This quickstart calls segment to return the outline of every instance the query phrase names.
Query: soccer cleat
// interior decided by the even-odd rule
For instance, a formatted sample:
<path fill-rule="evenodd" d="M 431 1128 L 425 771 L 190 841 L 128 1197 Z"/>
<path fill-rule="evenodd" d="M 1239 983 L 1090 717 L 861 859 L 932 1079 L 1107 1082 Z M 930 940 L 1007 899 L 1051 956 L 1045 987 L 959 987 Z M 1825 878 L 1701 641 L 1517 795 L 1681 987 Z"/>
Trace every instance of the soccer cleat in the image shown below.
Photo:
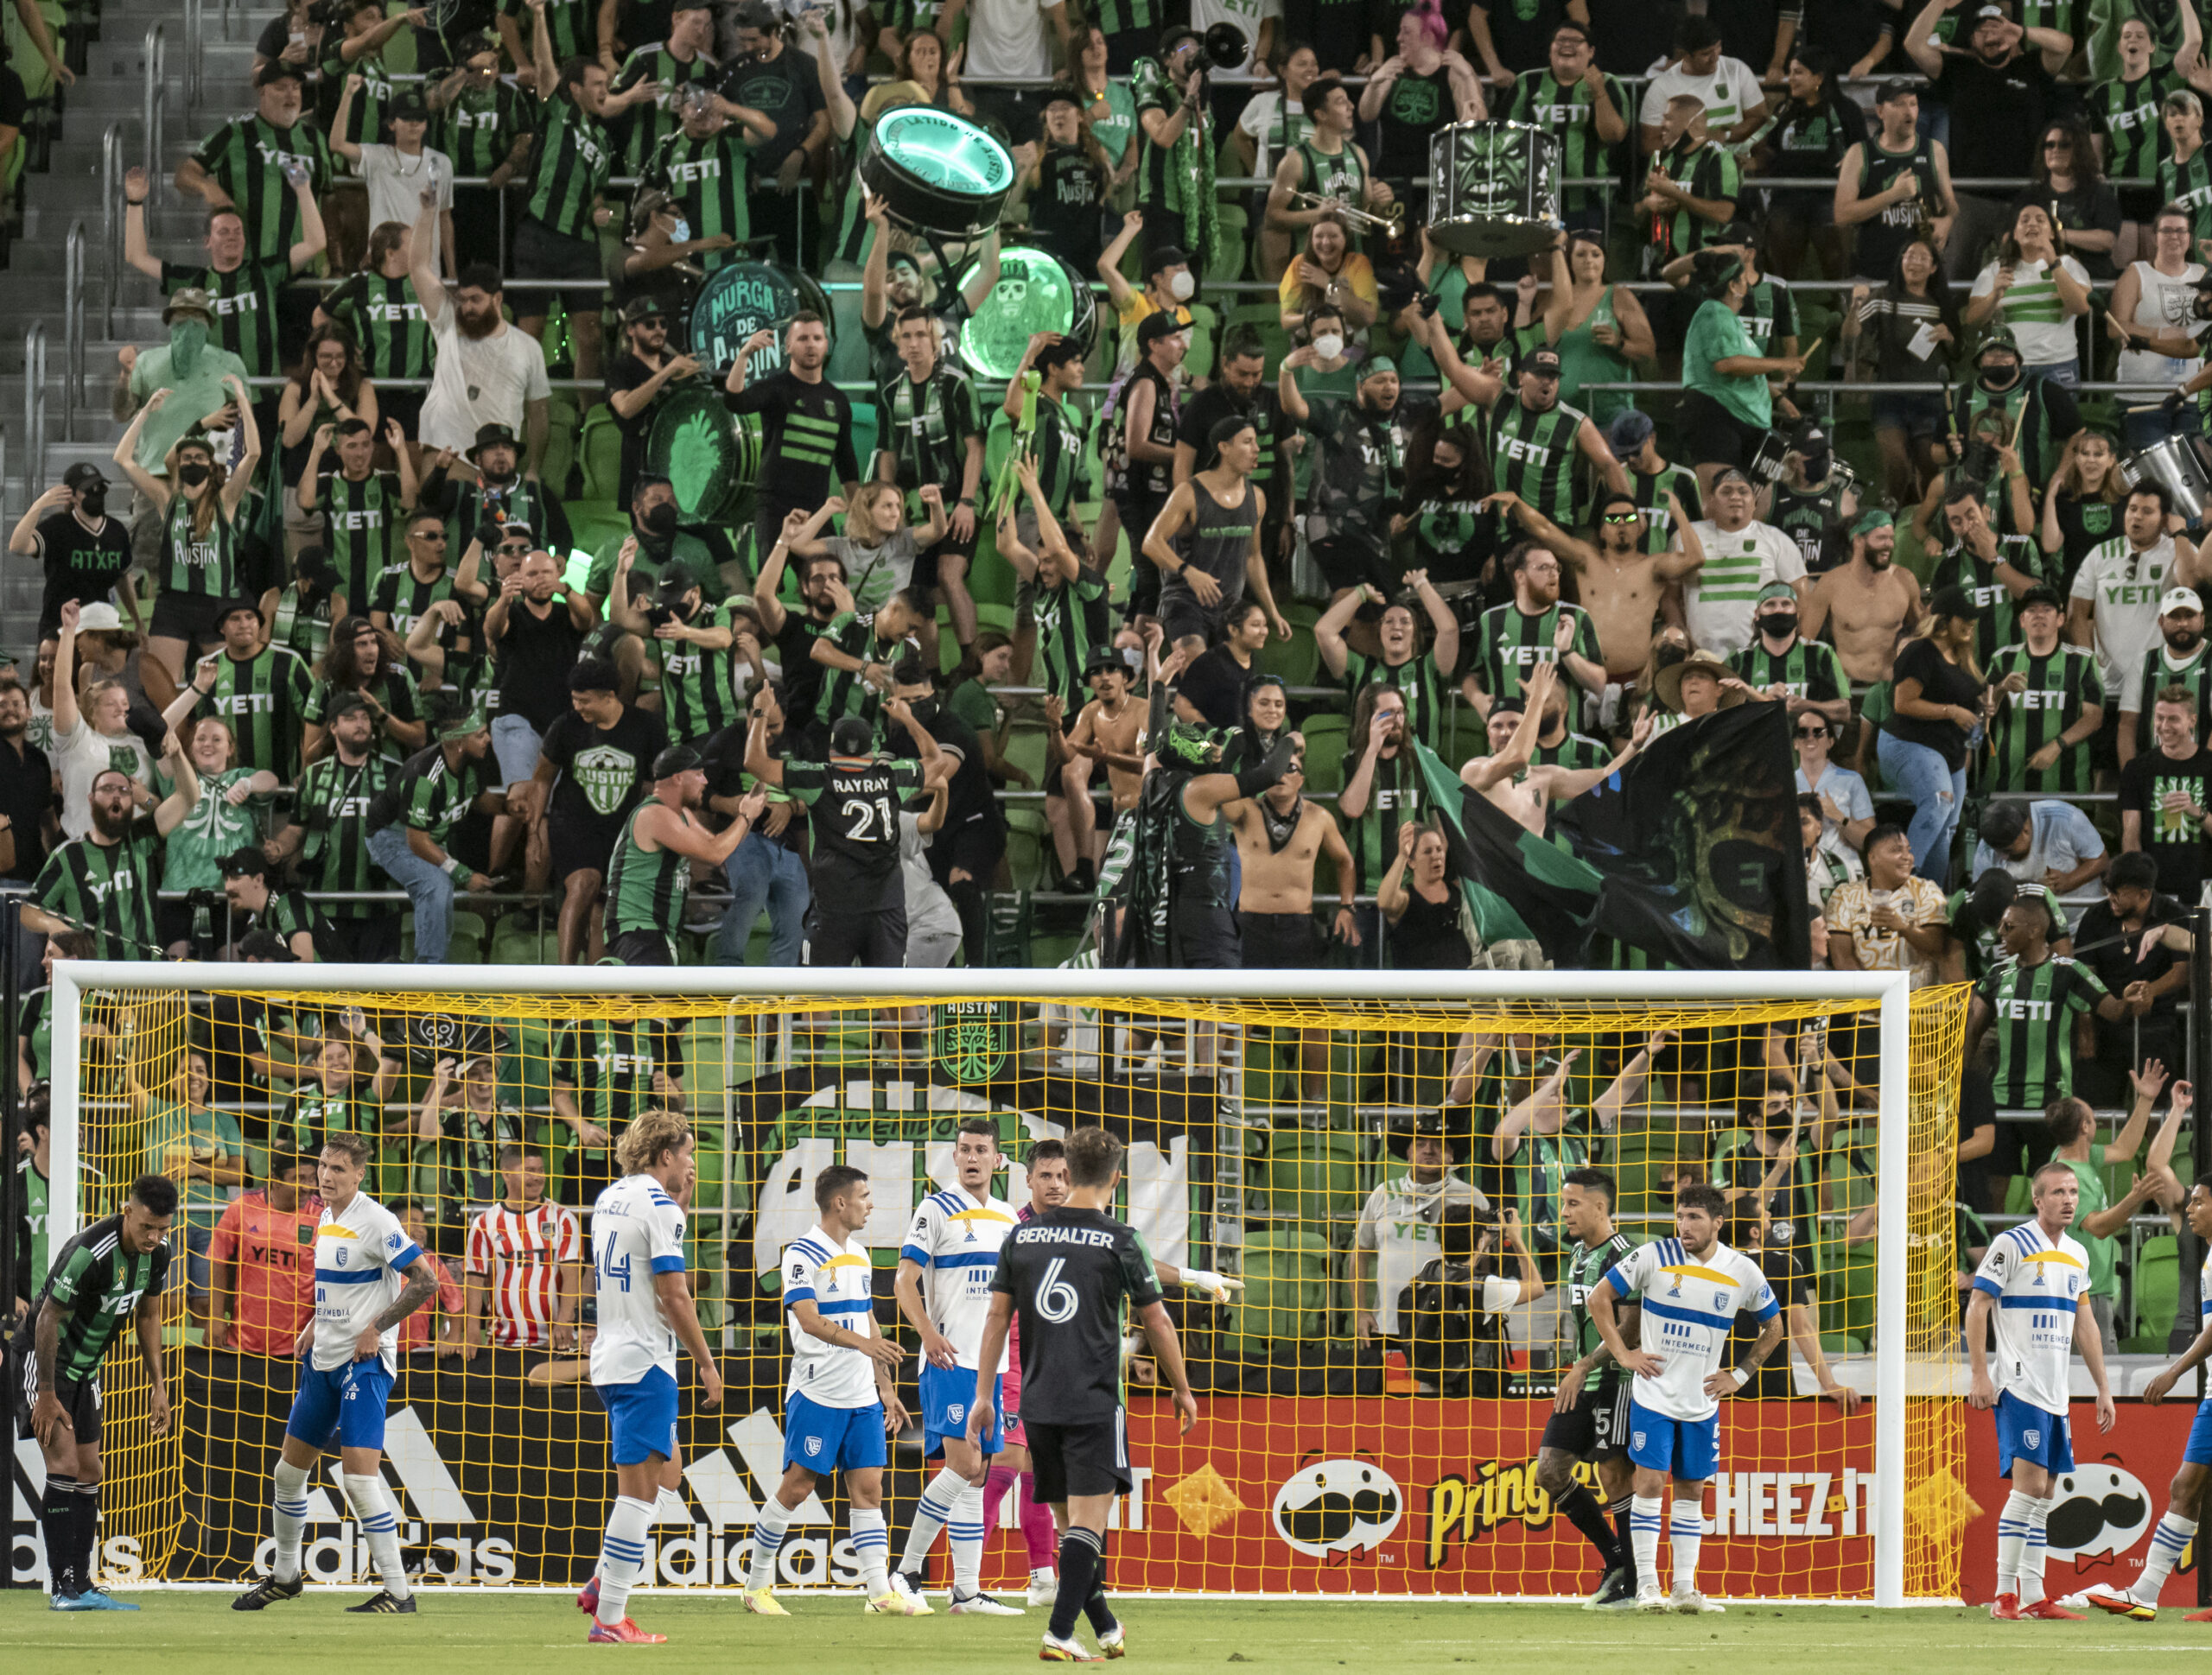
<path fill-rule="evenodd" d="M 54 1596 L 49 1605 L 49 1610 L 76 1612 L 137 1612 L 142 1608 L 137 1604 L 118 1600 L 96 1588 L 88 1588 L 73 1596 Z"/>
<path fill-rule="evenodd" d="M 955 1593 L 947 1608 L 950 1615 L 1026 1615 L 1022 1608 L 1001 1602 L 987 1593 L 980 1591 L 963 1596 Z"/>
<path fill-rule="evenodd" d="M 2188 1614 L 2183 1619 L 2183 1622 L 2198 1623 L 2212 1623 L 2212 1608 Z"/>
<path fill-rule="evenodd" d="M 2007 1592 L 1998 1595 L 1990 1606 L 1990 1615 L 1993 1621 L 2015 1621 L 2024 1620 L 2017 1592 Z"/>
<path fill-rule="evenodd" d="M 412 1595 L 403 1600 L 391 1596 L 387 1589 L 380 1591 L 359 1605 L 345 1608 L 349 1615 L 417 1615 L 417 1605 Z"/>
<path fill-rule="evenodd" d="M 303 1592 L 304 1577 L 296 1577 L 289 1584 L 278 1581 L 272 1577 L 238 1596 L 232 1602 L 232 1609 L 238 1611 L 261 1611 L 276 1603 L 296 1599 Z"/>
<path fill-rule="evenodd" d="M 1101 1656 L 1107 1659 L 1121 1659 L 1127 1655 L 1126 1626 L 1117 1621 L 1114 1628 L 1096 1635 Z"/>
<path fill-rule="evenodd" d="M 1694 1587 L 1678 1587 L 1674 1589 L 1669 1602 L 1669 1608 L 1680 1615 L 1720 1615 L 1726 1612 L 1725 1606 L 1708 1599 Z"/>
<path fill-rule="evenodd" d="M 1647 1581 L 1640 1585 L 1635 1602 L 1635 1608 L 1638 1612 L 1647 1614 L 1665 1614 L 1671 1608 L 1667 1596 L 1656 1582 Z"/>
<path fill-rule="evenodd" d="M 742 1594 L 745 1608 L 753 1614 L 772 1616 L 787 1616 L 791 1615 L 766 1586 L 757 1589 L 746 1589 Z"/>
<path fill-rule="evenodd" d="M 924 1592 L 925 1577 L 921 1573 L 899 1570 L 891 1572 L 890 1582 L 892 1591 L 906 1601 L 909 1608 L 907 1615 L 918 1616 L 935 1614 Z"/>
<path fill-rule="evenodd" d="M 1585 1602 L 1582 1608 L 1587 1611 L 1609 1610 L 1633 1603 L 1637 1594 L 1628 1573 L 1624 1568 L 1607 1570 L 1596 1591 Z"/>
<path fill-rule="evenodd" d="M 1049 1607 L 1056 1602 L 1058 1583 L 1057 1573 L 1050 1568 L 1032 1570 L 1025 1604 L 1033 1607 Z"/>
<path fill-rule="evenodd" d="M 864 1605 L 864 1614 L 906 1617 L 933 1613 L 925 1605 L 921 1610 L 915 1609 L 917 1602 L 893 1590 L 868 1599 Z"/>
<path fill-rule="evenodd" d="M 1081 1662 L 1099 1660 L 1096 1656 L 1073 1639 L 1061 1639 L 1047 1632 L 1042 1638 L 1039 1656 L 1041 1661 L 1061 1662 Z"/>
<path fill-rule="evenodd" d="M 2019 1608 L 2019 1616 L 2022 1620 L 2082 1621 L 2088 1620 L 2084 1614 L 2066 1609 L 2054 1600 L 2045 1598 Z"/>
<path fill-rule="evenodd" d="M 585 1588 L 577 1594 L 575 1602 L 578 1610 L 595 1617 L 600 1596 L 601 1579 L 595 1573 Z"/>
<path fill-rule="evenodd" d="M 594 1621 L 588 1634 L 588 1644 L 662 1644 L 666 1642 L 667 1636 L 645 1631 L 626 1616 L 621 1621 L 610 1627 Z"/>
<path fill-rule="evenodd" d="M 2141 1602 L 2130 1592 L 2100 1590 L 2088 1593 L 2085 1602 L 2109 1614 L 2131 1620 L 2146 1621 L 2154 1621 L 2158 1614 L 2157 1606 Z"/>

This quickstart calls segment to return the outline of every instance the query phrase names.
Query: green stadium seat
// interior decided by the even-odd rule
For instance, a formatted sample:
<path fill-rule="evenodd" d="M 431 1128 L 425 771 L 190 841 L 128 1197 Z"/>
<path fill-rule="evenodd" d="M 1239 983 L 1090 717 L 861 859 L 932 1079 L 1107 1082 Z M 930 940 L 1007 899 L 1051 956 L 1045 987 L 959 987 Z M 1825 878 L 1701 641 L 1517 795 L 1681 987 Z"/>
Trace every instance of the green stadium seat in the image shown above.
<path fill-rule="evenodd" d="M 1319 1234 L 1335 1248 L 1349 1247 L 1363 1202 L 1360 1183 L 1363 1147 L 1360 1135 L 1345 1129 L 1320 1130 L 1279 1127 L 1268 1135 L 1262 1176 L 1268 1196 L 1268 1221 L 1275 1230 Z"/>
<path fill-rule="evenodd" d="M 2168 1234 L 2146 1239 L 2139 1252 L 2131 1278 L 2133 1315 L 2139 1335 L 2158 1338 L 2161 1347 L 2174 1320 L 2180 1288 L 2178 1247 L 2177 1237 Z"/>
<path fill-rule="evenodd" d="M 622 440 L 620 426 L 610 405 L 595 405 L 585 414 L 578 444 L 579 461 L 585 498 L 612 501 L 618 498 Z"/>
<path fill-rule="evenodd" d="M 1307 791 L 1318 793 L 1335 793 L 1342 790 L 1344 757 L 1347 752 L 1349 720 L 1344 714 L 1331 712 L 1311 714 L 1298 725 L 1306 742 L 1305 768 Z"/>
<path fill-rule="evenodd" d="M 1326 1335 L 1332 1253 L 1329 1242 L 1317 1233 L 1263 1229 L 1248 1234 L 1242 1272 L 1246 1288 L 1230 1310 L 1221 1342 L 1229 1354 L 1263 1360 L 1272 1342 L 1325 1338 Z"/>
<path fill-rule="evenodd" d="M 1877 1263 L 1872 1254 L 1852 1253 L 1830 1265 L 1819 1277 L 1820 1325 L 1822 1331 L 1844 1333 L 1871 1342 L 1875 1319 Z"/>

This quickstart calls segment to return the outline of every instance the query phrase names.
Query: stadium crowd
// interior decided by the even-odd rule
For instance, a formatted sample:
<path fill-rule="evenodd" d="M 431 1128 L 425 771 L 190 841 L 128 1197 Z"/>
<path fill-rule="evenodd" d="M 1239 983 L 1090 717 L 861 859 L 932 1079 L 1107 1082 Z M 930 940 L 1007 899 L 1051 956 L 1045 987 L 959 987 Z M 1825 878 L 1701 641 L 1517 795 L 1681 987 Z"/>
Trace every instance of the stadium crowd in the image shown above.
<path fill-rule="evenodd" d="M 249 111 L 207 132 L 170 181 L 125 179 L 125 259 L 161 290 L 167 339 L 122 352 L 112 455 L 74 465 L 9 537 L 48 579 L 34 659 L 0 678 L 0 850 L 54 955 L 442 962 L 511 957 L 549 903 L 561 961 L 938 967 L 1100 959 L 1190 968 L 1525 968 L 1531 946 L 1474 937 L 1415 742 L 1531 832 L 1672 726 L 1743 704 L 1781 704 L 1792 730 L 1816 962 L 1975 983 L 1960 1199 L 1993 1213 L 2043 1158 L 2078 1158 L 2091 1238 L 2183 1193 L 2167 1149 L 2120 1184 L 2183 1041 L 2190 910 L 2206 891 L 2212 783 L 2201 506 L 2123 462 L 2200 432 L 2212 394 L 2212 174 L 2202 133 L 2212 75 L 2194 0 L 1390 3 L 976 0 L 880 9 L 508 0 L 472 31 L 365 0 L 301 0 L 260 37 Z M 421 1140 L 465 1139 L 449 1196 L 535 1226 L 527 1159 L 467 1091 L 490 1048 L 441 1058 L 353 1024 L 289 1058 L 220 1036 L 201 1075 L 267 1090 L 309 1152 L 334 1101 L 385 1099 L 404 1061 Z M 908 105 L 970 114 L 1003 134 L 1020 171 L 1004 223 L 949 270 L 860 178 L 872 127 Z M 1459 257 L 1432 238 L 1428 142 L 1450 122 L 1502 118 L 1550 130 L 1561 148 L 1561 233 L 1527 258 Z M 1833 1113 L 1872 1084 L 1871 1051 L 1841 1032 L 1719 1078 L 1678 1052 L 1607 1067 L 1700 1104 L 1724 1082 L 1753 1155 L 1712 1161 L 1735 1197 L 1788 1199 L 1802 1098 Z M 1484 1127 L 1483 1168 L 1558 1242 L 1552 1175 L 1592 1160 L 1599 1095 L 1567 1101 L 1535 1062 Z M 1096 340 L 1038 327 L 1009 378 L 977 374 L 959 351 L 1021 245 L 1102 286 Z M 692 517 L 652 442 L 660 420 L 699 401 L 758 436 L 749 512 Z M 717 362 L 685 329 L 702 286 L 749 257 L 810 278 L 799 308 Z M 156 250 L 143 208 L 157 191 L 206 206 L 204 240 Z M 1433 1220 L 1459 1178 L 1415 1145 L 1402 1196 Z M 1249 78 L 1211 61 L 1205 31 L 1224 20 L 1247 30 Z M 43 1076 L 45 1013 L 33 997 L 17 1075 Z M 2108 1146 L 2095 1116 L 2149 1088 Z M 447 1253 L 497 1270 L 456 1221 Z"/>

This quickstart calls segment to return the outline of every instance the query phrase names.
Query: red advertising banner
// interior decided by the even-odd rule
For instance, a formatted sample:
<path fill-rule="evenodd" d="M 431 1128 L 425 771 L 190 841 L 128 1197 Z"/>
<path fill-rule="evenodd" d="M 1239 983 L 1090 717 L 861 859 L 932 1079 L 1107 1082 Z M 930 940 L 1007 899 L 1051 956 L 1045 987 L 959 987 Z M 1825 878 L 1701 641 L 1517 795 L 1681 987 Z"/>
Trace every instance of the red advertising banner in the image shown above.
<path fill-rule="evenodd" d="M 2119 1401 L 2114 1430 L 2099 1434 L 2094 1401 L 2074 1402 L 2069 1414 L 2076 1470 L 2059 1476 L 2049 1522 L 2044 1591 L 2055 1598 L 2102 1583 L 2123 1589 L 2133 1585 L 2165 1503 L 2170 1482 L 2181 1461 L 2196 1405 L 2186 1400 L 2152 1406 L 2137 1401 Z M 1986 1413 L 1969 1413 L 1967 1424 L 1967 1488 L 1977 1513 L 1963 1533 L 1962 1595 L 1969 1603 L 1986 1603 L 1995 1595 L 1996 1529 L 2009 1487 L 1999 1476 L 1993 1418 Z M 2196 1596 L 2194 1541 L 2161 1591 L 2161 1605 L 2194 1605 Z"/>
<path fill-rule="evenodd" d="M 1128 1416 L 1130 1459 L 1141 1475 L 1137 1492 L 1122 1503 L 1109 1547 L 1112 1582 L 1117 1589 L 1229 1590 L 1308 1596 L 1336 1594 L 1579 1596 L 1597 1582 L 1590 1546 L 1539 1486 L 1535 1459 L 1550 1403 L 1413 1399 L 1385 1404 L 1318 1398 L 1210 1399 L 1200 1429 L 1182 1437 L 1166 1404 L 1133 1407 Z M 1700 1580 L 1715 1598 L 1872 1596 L 1872 1429 L 1871 1409 L 1847 1420 L 1827 1403 L 1730 1401 L 1722 1404 L 1721 1469 L 1708 1494 Z M 994 1542 L 994 1571 L 1015 1561 Z"/>

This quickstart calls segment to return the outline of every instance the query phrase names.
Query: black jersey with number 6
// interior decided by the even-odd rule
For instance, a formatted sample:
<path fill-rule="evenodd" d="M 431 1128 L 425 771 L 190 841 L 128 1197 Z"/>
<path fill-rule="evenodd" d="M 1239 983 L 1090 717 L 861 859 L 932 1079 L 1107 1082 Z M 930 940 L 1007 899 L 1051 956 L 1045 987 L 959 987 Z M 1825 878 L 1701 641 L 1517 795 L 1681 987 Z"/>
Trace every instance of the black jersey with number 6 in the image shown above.
<path fill-rule="evenodd" d="M 812 881 L 815 899 L 838 913 L 862 913 L 903 903 L 903 882 L 899 865 L 899 813 L 908 797 L 922 787 L 920 765 L 912 760 L 839 758 L 821 765 L 787 759 L 784 765 L 784 788 L 810 807 L 815 842 Z"/>
<path fill-rule="evenodd" d="M 1026 1424 L 1078 1424 L 1109 1418 L 1121 1407 L 1120 1365 L 1122 1300 L 1138 1310 L 1160 1299 L 1152 1256 L 1136 1229 L 1099 1211 L 1064 1206 L 1020 1224 L 1001 1245 L 992 1289 L 1012 1296 L 1019 1321 L 1021 1353 L 1021 1415 Z"/>

